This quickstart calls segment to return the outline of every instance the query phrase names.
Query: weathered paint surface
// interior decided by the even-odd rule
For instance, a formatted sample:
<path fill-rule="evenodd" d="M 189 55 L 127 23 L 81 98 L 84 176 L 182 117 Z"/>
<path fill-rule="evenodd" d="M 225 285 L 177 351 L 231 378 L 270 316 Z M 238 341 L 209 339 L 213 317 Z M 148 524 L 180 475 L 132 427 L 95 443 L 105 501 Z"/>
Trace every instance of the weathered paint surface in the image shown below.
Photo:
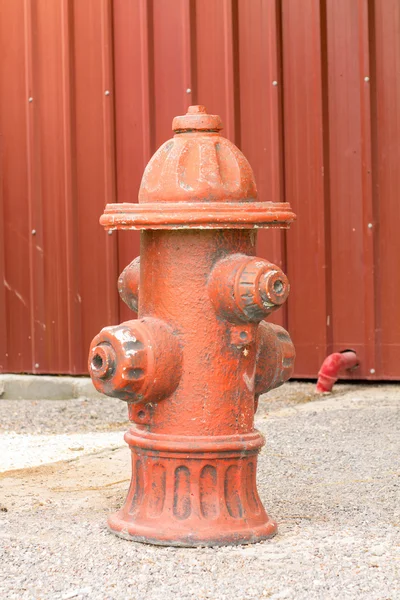
<path fill-rule="evenodd" d="M 109 519 L 110 530 L 129 539 L 165 544 L 193 546 L 253 542 L 274 535 L 277 526 L 267 515 L 257 494 L 256 481 L 257 453 L 265 441 L 254 428 L 254 416 L 259 395 L 283 383 L 292 374 L 295 355 L 293 345 L 286 331 L 263 320 L 285 303 L 289 293 L 289 281 L 280 268 L 266 260 L 255 257 L 257 227 L 288 227 L 295 216 L 288 205 L 258 202 L 253 171 L 242 153 L 220 135 L 221 122 L 219 117 L 207 114 L 203 106 L 189 107 L 188 114 L 174 119 L 175 136 L 158 150 L 145 169 L 139 196 L 139 204 L 108 205 L 100 222 L 107 228 L 141 229 L 141 254 L 124 271 L 119 280 L 119 292 L 132 310 L 138 308 L 138 319 L 103 329 L 93 340 L 89 357 L 89 369 L 95 385 L 101 392 L 127 400 L 132 426 L 125 438 L 132 451 L 132 482 L 124 507 Z M 203 209 L 202 225 L 193 217 Z M 123 221 L 115 217 L 124 214 Z"/>

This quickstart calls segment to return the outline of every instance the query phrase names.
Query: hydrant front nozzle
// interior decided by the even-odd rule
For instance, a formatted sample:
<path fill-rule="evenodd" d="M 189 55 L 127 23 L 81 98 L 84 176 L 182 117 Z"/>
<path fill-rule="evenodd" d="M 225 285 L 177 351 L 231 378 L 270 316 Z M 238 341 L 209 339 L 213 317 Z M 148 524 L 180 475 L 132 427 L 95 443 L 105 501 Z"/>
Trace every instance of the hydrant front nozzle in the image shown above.
<path fill-rule="evenodd" d="M 89 371 L 96 389 L 101 393 L 133 403 L 145 402 L 149 399 L 158 401 L 174 391 L 180 380 L 181 368 L 181 356 L 179 344 L 169 327 L 160 320 L 152 318 L 128 321 L 114 327 L 106 327 L 96 336 L 92 342 L 89 358 Z"/>

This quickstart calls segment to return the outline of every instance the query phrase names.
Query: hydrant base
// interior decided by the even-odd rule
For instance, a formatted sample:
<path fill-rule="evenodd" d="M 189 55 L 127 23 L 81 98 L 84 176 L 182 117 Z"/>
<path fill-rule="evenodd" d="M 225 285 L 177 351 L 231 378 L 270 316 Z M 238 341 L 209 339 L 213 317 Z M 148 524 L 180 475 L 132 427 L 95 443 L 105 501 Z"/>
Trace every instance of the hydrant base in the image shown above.
<path fill-rule="evenodd" d="M 140 542 L 163 545 L 184 546 L 210 546 L 254 543 L 273 536 L 277 529 L 276 523 L 269 518 L 258 495 L 256 484 L 257 456 L 265 438 L 257 431 L 227 436 L 169 436 L 158 434 L 133 426 L 124 436 L 131 449 L 132 467 L 132 479 L 125 503 L 121 510 L 109 517 L 108 524 L 111 531 L 121 537 Z"/>
<path fill-rule="evenodd" d="M 274 537 L 277 533 L 277 523 L 269 518 L 264 524 L 252 529 L 236 531 L 227 531 L 225 535 L 220 533 L 218 537 L 213 536 L 209 538 L 188 535 L 184 537 L 171 539 L 167 538 L 153 537 L 161 532 L 157 529 L 144 531 L 146 530 L 123 521 L 119 512 L 110 515 L 108 519 L 108 527 L 109 531 L 117 536 L 126 540 L 153 545 L 180 547 L 210 547 L 236 545 L 244 545 L 256 543 Z"/>

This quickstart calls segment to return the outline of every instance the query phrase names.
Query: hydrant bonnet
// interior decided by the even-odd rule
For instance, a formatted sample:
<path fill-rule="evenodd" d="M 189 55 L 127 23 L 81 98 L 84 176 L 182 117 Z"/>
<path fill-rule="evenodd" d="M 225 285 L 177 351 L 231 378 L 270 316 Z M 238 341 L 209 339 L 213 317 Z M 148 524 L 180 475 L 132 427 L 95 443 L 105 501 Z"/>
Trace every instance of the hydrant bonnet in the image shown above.
<path fill-rule="evenodd" d="M 161 146 L 149 162 L 144 172 L 139 192 L 139 204 L 108 204 L 100 221 L 107 229 L 189 229 L 196 228 L 209 229 L 236 228 L 250 229 L 262 227 L 274 227 L 287 228 L 295 218 L 288 203 L 260 202 L 257 198 L 257 190 L 253 172 L 247 160 L 237 147 L 218 133 L 222 126 L 219 116 L 206 114 L 204 106 L 190 107 L 187 115 L 174 118 L 175 136 Z"/>

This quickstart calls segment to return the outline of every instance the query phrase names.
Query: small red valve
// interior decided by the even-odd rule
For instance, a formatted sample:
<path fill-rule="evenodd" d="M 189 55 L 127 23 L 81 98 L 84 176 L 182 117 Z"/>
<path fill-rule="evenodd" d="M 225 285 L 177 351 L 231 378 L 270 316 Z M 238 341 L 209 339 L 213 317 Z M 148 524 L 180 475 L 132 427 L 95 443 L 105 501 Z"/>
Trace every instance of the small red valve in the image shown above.
<path fill-rule="evenodd" d="M 318 379 L 316 389 L 316 393 L 323 393 L 332 391 L 333 386 L 339 377 L 340 371 L 345 370 L 354 370 L 359 364 L 359 363 L 356 353 L 352 351 L 345 351 L 341 353 L 337 352 L 330 355 L 325 359 L 318 374 Z"/>

